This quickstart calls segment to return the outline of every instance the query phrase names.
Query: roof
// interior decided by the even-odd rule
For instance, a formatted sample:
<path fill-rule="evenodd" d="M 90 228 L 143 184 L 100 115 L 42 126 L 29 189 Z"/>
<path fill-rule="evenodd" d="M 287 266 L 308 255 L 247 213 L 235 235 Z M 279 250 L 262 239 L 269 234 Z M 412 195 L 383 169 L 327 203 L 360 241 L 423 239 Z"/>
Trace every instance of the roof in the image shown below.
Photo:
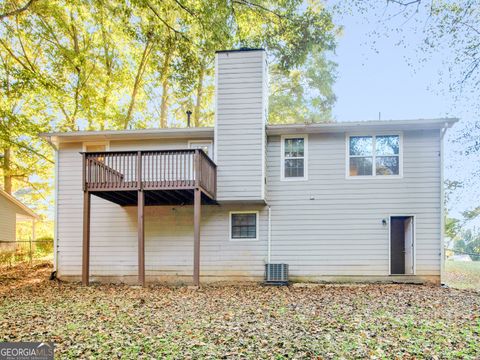
<path fill-rule="evenodd" d="M 384 131 L 421 130 L 449 128 L 459 120 L 455 118 L 441 118 L 437 119 L 421 119 L 399 120 L 379 120 L 369 121 L 347 122 L 316 123 L 314 124 L 295 124 L 267 125 L 267 135 L 276 135 L 300 133 L 323 133 L 344 132 L 367 131 Z"/>
<path fill-rule="evenodd" d="M 87 131 L 42 133 L 40 136 L 55 145 L 62 143 L 84 141 L 113 140 L 128 140 L 151 139 L 178 138 L 186 138 L 190 139 L 201 138 L 214 138 L 214 127 L 198 127 L 196 128 L 166 128 L 148 129 L 126 130 Z"/>
<path fill-rule="evenodd" d="M 214 51 L 217 53 L 224 53 L 237 52 L 241 52 L 258 51 L 265 51 L 265 49 L 263 48 L 252 48 L 245 47 L 237 49 L 232 49 L 220 50 Z"/>
<path fill-rule="evenodd" d="M 14 197 L 3 190 L 0 189 L 0 195 L 15 205 L 17 209 L 19 214 L 30 218 L 34 218 L 36 219 L 40 217 L 36 214 L 29 208 L 21 202 Z"/>
<path fill-rule="evenodd" d="M 448 128 L 459 120 L 455 118 L 440 118 L 438 119 L 385 120 L 379 121 L 335 122 L 327 123 L 267 125 L 267 135 L 295 134 L 296 133 L 322 133 L 363 131 L 420 130 Z M 213 139 L 214 135 L 214 127 L 198 127 L 196 128 L 172 128 L 150 129 L 125 130 L 88 131 L 66 132 L 42 133 L 41 136 L 54 145 L 62 143 L 85 141 L 112 140 L 132 140 L 155 139 L 177 138 L 200 139 Z"/>

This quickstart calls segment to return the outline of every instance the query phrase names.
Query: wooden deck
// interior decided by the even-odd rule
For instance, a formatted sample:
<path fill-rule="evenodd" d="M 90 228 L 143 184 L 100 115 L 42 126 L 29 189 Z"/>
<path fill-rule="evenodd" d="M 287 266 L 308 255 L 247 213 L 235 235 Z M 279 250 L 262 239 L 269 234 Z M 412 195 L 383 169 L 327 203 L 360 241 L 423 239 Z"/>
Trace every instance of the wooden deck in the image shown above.
<path fill-rule="evenodd" d="M 216 196 L 216 164 L 200 149 L 186 149 L 185 150 L 153 151 L 132 151 L 87 153 L 83 153 L 83 176 L 84 190 L 95 195 L 123 206 L 137 205 L 138 191 L 145 191 L 145 205 L 172 205 L 193 204 L 194 190 L 198 187 L 202 192 L 202 204 L 214 204 Z"/>
<path fill-rule="evenodd" d="M 194 205 L 193 246 L 193 284 L 199 287 L 200 269 L 200 230 L 201 204 L 216 204 L 216 164 L 200 149 L 183 149 L 181 150 L 137 151 L 103 152 L 82 152 L 82 180 L 84 197 L 83 212 L 82 280 L 83 285 L 89 285 L 91 196 L 94 195 L 123 206 L 137 206 L 138 254 L 138 280 L 141 285 L 145 286 L 145 254 L 144 207 L 156 205 Z"/>

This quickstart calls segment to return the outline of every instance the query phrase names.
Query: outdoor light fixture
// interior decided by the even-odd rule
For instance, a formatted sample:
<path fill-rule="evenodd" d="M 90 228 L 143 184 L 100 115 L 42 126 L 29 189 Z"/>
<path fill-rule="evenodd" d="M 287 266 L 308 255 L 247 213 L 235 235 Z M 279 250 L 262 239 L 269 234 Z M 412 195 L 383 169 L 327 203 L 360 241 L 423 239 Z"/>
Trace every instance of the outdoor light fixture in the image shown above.
<path fill-rule="evenodd" d="M 386 219 L 382 219 L 382 225 L 385 226 L 387 225 L 387 220 Z"/>

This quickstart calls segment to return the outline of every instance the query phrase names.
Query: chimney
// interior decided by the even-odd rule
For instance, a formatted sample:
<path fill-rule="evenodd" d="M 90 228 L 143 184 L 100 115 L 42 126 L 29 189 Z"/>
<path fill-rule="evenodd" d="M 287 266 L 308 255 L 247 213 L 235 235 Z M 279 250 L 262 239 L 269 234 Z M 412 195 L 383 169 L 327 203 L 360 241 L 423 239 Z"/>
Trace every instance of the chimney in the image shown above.
<path fill-rule="evenodd" d="M 265 49 L 241 49 L 240 50 L 218 51 L 216 55 L 215 74 L 215 157 L 217 165 L 217 201 L 241 201 L 263 202 L 265 198 L 265 156 L 266 136 L 265 132 L 267 116 L 268 89 L 266 56 Z"/>

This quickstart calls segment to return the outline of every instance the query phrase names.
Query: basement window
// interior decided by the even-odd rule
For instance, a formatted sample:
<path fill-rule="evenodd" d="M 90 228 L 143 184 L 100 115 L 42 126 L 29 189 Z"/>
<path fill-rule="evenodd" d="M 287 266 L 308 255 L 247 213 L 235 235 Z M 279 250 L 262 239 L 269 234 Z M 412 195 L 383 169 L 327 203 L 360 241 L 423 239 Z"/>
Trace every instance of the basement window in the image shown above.
<path fill-rule="evenodd" d="M 401 134 L 379 134 L 377 135 L 353 135 L 347 137 L 348 146 L 347 159 L 347 177 L 354 178 L 389 177 L 399 177 L 402 173 L 402 161 Z"/>
<path fill-rule="evenodd" d="M 258 211 L 247 211 L 243 212 L 230 212 L 230 241 L 253 241 L 258 240 L 258 221 L 259 215 Z"/>

